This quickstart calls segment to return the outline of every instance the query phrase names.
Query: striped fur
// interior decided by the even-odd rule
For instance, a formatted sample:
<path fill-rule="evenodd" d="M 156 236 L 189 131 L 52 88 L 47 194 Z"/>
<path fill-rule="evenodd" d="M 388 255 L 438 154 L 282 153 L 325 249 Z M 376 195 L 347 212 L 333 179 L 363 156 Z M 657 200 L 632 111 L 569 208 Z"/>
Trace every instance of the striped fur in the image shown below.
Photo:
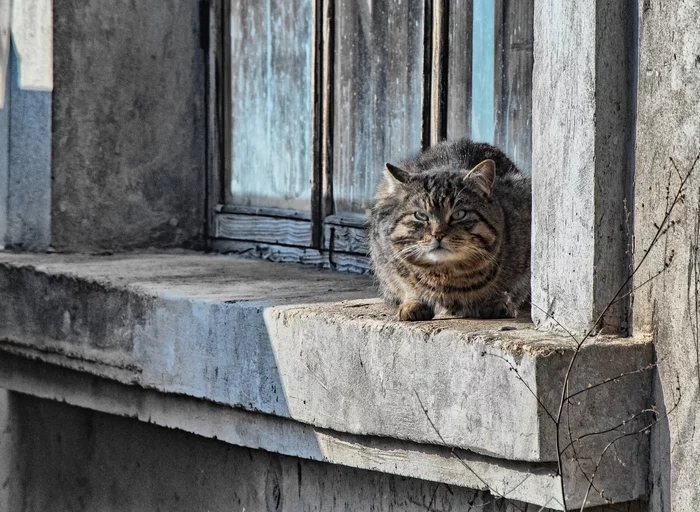
<path fill-rule="evenodd" d="M 438 314 L 483 318 L 515 317 L 528 304 L 530 287 L 530 240 L 531 194 L 529 177 L 519 171 L 501 151 L 490 145 L 464 139 L 440 144 L 398 166 L 387 164 L 386 176 L 379 188 L 370 218 L 370 250 L 374 271 L 385 299 L 398 307 L 398 317 L 403 320 L 427 320 Z"/>

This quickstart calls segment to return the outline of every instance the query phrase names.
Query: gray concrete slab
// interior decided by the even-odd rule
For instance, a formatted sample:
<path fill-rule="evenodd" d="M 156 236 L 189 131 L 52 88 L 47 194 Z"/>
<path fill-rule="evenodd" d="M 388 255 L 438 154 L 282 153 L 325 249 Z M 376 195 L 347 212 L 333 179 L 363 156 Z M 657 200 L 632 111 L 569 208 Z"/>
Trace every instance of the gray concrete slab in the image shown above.
<path fill-rule="evenodd" d="M 383 437 L 433 445 L 442 443 L 498 459 L 543 462 L 556 461 L 555 426 L 543 408 L 553 412 L 558 405 L 564 373 L 572 353 L 572 340 L 559 334 L 535 331 L 530 324 L 445 319 L 415 324 L 401 323 L 375 298 L 370 279 L 289 265 L 187 253 L 129 255 L 108 257 L 0 254 L 0 327 L 0 349 L 121 382 L 264 413 L 347 434 Z M 590 385 L 647 367 L 652 357 L 651 346 L 643 340 L 600 337 L 586 344 L 571 375 L 570 392 L 582 390 L 566 413 L 561 434 L 583 439 L 576 444 L 581 465 L 589 472 L 607 441 L 643 421 L 631 419 L 649 406 L 650 373 L 643 371 L 586 391 Z M 617 443 L 616 457 L 607 458 L 597 475 L 617 501 L 629 501 L 644 494 L 646 487 L 645 436 L 631 436 Z M 587 485 L 574 470 L 571 449 L 563 457 L 573 466 L 567 483 L 572 499 Z M 626 423 L 602 435 L 589 435 L 615 426 L 626 419 Z"/>

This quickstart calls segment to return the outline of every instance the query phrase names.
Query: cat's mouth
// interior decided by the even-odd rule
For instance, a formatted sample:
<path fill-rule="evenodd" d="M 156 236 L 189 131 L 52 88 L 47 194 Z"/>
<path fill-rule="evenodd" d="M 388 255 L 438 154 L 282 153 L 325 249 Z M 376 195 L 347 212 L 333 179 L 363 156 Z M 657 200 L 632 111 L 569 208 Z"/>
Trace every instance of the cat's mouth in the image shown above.
<path fill-rule="evenodd" d="M 429 249 L 426 254 L 426 259 L 431 262 L 436 263 L 442 262 L 451 258 L 452 256 L 452 251 L 439 244 L 434 247 Z"/>

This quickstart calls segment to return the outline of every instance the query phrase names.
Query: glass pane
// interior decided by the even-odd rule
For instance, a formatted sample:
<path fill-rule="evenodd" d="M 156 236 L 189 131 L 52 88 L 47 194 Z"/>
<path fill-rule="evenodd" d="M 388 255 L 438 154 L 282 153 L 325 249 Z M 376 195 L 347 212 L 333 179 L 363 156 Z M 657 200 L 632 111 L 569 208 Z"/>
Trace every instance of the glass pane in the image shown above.
<path fill-rule="evenodd" d="M 313 0 L 242 0 L 231 3 L 231 60 L 232 152 L 230 194 L 229 200 L 237 205 L 278 207 L 310 210 L 310 182 L 312 162 L 311 130 L 312 126 L 312 50 Z"/>
<path fill-rule="evenodd" d="M 473 0 L 473 37 L 472 68 L 473 72 L 472 83 L 472 139 L 481 142 L 487 142 L 493 144 L 495 132 L 494 104 L 494 57 L 496 48 L 495 43 L 495 0 Z"/>
<path fill-rule="evenodd" d="M 345 0 L 336 3 L 333 148 L 333 181 L 336 213 L 363 213 L 369 208 L 378 183 L 382 176 L 384 164 L 420 150 L 422 127 L 421 89 L 423 76 L 423 52 L 424 16 L 423 2 L 402 2 L 386 0 Z"/>

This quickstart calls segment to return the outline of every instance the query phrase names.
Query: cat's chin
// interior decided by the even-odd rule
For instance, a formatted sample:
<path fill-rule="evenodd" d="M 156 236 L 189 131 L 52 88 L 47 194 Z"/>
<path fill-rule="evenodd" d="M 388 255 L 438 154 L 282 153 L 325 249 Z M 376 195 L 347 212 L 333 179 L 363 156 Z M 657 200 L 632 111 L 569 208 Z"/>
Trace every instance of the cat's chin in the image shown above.
<path fill-rule="evenodd" d="M 444 248 L 438 248 L 427 252 L 424 256 L 424 258 L 427 262 L 436 264 L 440 263 L 444 263 L 454 259 L 455 255 L 452 251 Z"/>

